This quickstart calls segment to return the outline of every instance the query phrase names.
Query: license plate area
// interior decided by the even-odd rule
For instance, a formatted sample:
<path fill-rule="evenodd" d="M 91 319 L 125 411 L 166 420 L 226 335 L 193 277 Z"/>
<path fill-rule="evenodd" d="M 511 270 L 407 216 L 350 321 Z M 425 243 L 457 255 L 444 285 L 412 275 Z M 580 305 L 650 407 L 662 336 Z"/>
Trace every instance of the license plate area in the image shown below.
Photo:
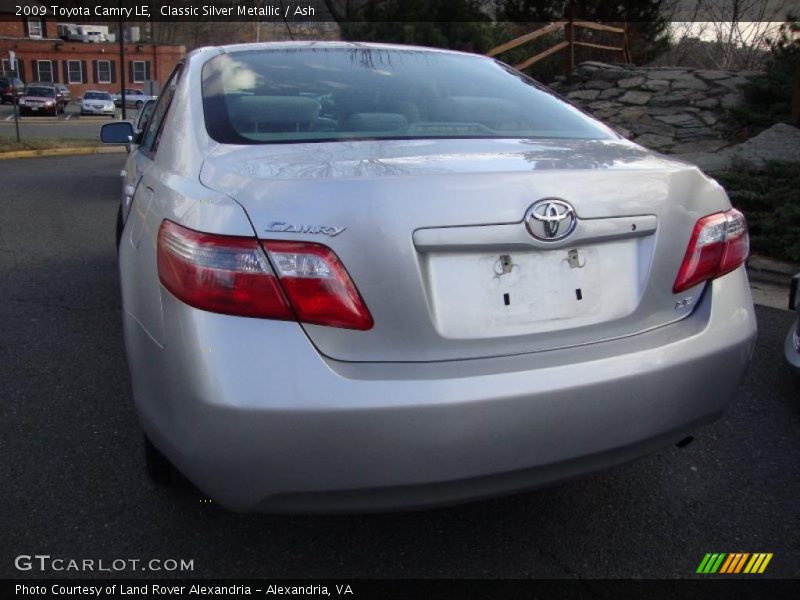
<path fill-rule="evenodd" d="M 641 264 L 639 242 L 633 239 L 554 250 L 480 252 L 432 252 L 424 254 L 422 262 L 430 308 L 436 330 L 443 337 L 455 339 L 474 339 L 526 335 L 593 325 L 622 318 L 634 312 L 639 303 L 646 268 Z"/>

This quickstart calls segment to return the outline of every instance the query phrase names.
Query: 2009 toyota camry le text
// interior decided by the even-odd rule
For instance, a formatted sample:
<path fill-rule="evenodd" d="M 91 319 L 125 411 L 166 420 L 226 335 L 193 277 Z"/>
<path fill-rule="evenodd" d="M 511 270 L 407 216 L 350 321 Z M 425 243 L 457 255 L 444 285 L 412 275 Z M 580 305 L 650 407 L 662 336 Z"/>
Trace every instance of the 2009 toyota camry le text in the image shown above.
<path fill-rule="evenodd" d="M 746 223 L 719 185 L 695 167 L 650 152 L 620 136 L 527 77 L 495 60 L 465 53 L 389 45 L 302 42 L 227 46 L 195 50 L 175 69 L 140 132 L 124 121 L 103 126 L 103 142 L 130 144 L 117 227 L 126 348 L 151 477 L 164 483 L 179 472 L 221 506 L 238 511 L 361 511 L 433 506 L 527 489 L 621 463 L 673 444 L 720 415 L 734 395 L 754 345 L 755 320 L 745 269 L 748 246 Z"/>

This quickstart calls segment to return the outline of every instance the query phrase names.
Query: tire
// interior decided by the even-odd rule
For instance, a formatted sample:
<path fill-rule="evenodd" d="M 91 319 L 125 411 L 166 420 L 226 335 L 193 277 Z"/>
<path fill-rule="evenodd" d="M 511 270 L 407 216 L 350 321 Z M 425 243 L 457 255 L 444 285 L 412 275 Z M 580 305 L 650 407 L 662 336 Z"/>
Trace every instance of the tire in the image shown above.
<path fill-rule="evenodd" d="M 168 459 L 157 449 L 146 435 L 144 436 L 145 450 L 145 461 L 147 473 L 150 479 L 155 483 L 162 486 L 168 486 L 174 484 L 178 479 L 178 473 L 176 469 Z"/>

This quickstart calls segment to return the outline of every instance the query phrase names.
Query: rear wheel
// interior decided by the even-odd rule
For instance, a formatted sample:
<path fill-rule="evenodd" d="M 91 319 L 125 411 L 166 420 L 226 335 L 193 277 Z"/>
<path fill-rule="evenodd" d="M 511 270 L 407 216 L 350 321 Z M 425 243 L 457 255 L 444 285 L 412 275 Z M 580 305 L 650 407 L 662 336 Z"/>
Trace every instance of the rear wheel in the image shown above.
<path fill-rule="evenodd" d="M 156 484 L 166 486 L 174 483 L 177 479 L 178 472 L 172 464 L 155 446 L 145 434 L 144 438 L 145 446 L 145 458 L 147 474 L 152 481 Z"/>

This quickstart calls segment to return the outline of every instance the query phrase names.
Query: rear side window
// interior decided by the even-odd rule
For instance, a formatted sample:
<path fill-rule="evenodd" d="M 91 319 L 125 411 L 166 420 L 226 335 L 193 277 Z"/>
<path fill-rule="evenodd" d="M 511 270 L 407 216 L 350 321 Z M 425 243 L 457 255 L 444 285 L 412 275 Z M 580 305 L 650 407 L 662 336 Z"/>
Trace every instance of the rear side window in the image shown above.
<path fill-rule="evenodd" d="M 358 139 L 451 138 L 540 138 L 613 139 L 611 131 L 545 90 L 528 77 L 493 60 L 478 56 L 414 50 L 318 47 L 297 49 L 252 50 L 219 55 L 204 65 L 202 83 L 205 118 L 209 136 L 221 143 L 251 144 Z"/>
<path fill-rule="evenodd" d="M 140 148 L 145 153 L 151 155 L 156 151 L 161 130 L 165 119 L 167 115 L 179 81 L 183 65 L 178 65 L 173 72 L 164 87 L 143 133 Z"/>

